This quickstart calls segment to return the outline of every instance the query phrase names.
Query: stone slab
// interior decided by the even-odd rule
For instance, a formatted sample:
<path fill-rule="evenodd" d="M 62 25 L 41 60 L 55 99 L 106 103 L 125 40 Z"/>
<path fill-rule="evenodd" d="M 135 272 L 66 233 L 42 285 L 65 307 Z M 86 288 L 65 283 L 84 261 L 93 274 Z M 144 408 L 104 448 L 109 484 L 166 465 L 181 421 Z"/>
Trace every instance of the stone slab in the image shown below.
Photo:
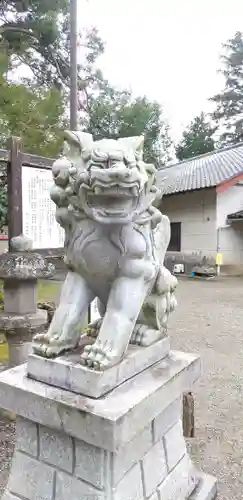
<path fill-rule="evenodd" d="M 112 453 L 112 461 L 111 465 L 113 482 L 113 486 L 117 484 L 126 473 L 138 462 L 145 456 L 146 452 L 152 448 L 152 423 L 144 429 L 135 436 L 129 443 L 124 446 L 120 448 L 118 453 Z"/>
<path fill-rule="evenodd" d="M 164 436 L 170 428 L 174 426 L 180 419 L 182 415 L 183 408 L 182 407 L 182 398 L 180 397 L 176 400 L 154 419 L 153 426 L 153 434 L 154 442 L 156 442 Z"/>
<path fill-rule="evenodd" d="M 26 314 L 35 314 L 37 309 L 37 301 L 38 297 L 37 290 L 37 280 L 32 281 L 19 281 L 21 280 L 4 280 L 4 312 L 7 314 L 17 314 L 21 315 Z"/>
<path fill-rule="evenodd" d="M 217 494 L 217 479 L 211 475 L 200 473 L 200 480 L 194 492 L 193 493 L 189 498 L 189 500 L 213 500 L 216 498 Z"/>
<path fill-rule="evenodd" d="M 138 463 L 127 473 L 113 490 L 113 500 L 141 500 L 143 497 L 142 479 L 141 470 Z"/>
<path fill-rule="evenodd" d="M 73 445 L 72 438 L 62 432 L 55 431 L 51 430 L 47 427 L 39 426 L 39 459 L 47 464 L 55 466 L 67 472 L 71 473 L 73 469 Z"/>
<path fill-rule="evenodd" d="M 167 476 L 163 482 L 159 485 L 157 490 L 159 495 L 159 500 L 181 500 L 187 499 L 195 489 L 199 481 L 198 472 L 193 465 L 189 456 L 186 453 L 181 460 L 171 472 Z"/>
<path fill-rule="evenodd" d="M 14 455 L 8 486 L 10 492 L 28 500 L 52 500 L 54 476 L 54 469 L 45 464 L 38 461 L 18 451 Z"/>
<path fill-rule="evenodd" d="M 102 449 L 91 445 L 83 441 L 75 440 L 75 460 L 76 464 L 74 472 L 75 476 L 93 485 L 97 488 L 102 490 L 105 486 L 104 482 L 105 474 L 105 451 Z"/>
<path fill-rule="evenodd" d="M 104 492 L 97 490 L 92 486 L 74 477 L 69 475 L 65 472 L 57 471 L 56 480 L 56 485 L 55 498 L 58 500 L 68 500 L 66 499 L 75 500 L 105 500 Z M 42 498 L 39 499 L 42 500 Z"/>
<path fill-rule="evenodd" d="M 37 458 L 38 454 L 38 432 L 36 423 L 18 416 L 17 415 L 16 422 L 16 449 L 33 456 L 33 457 Z"/>
<path fill-rule="evenodd" d="M 167 472 L 167 467 L 164 447 L 162 440 L 156 443 L 145 455 L 142 460 L 142 466 L 145 496 L 146 498 L 150 497 L 155 490 L 158 485 L 166 478 Z"/>
<path fill-rule="evenodd" d="M 175 425 L 168 430 L 164 437 L 164 442 L 166 453 L 168 468 L 169 471 L 171 471 L 186 453 L 186 445 L 185 440 L 183 434 L 183 429 L 182 422 L 180 419 Z"/>
<path fill-rule="evenodd" d="M 27 373 L 29 377 L 47 384 L 71 391 L 76 393 L 95 398 L 98 398 L 106 394 L 113 389 L 164 358 L 169 354 L 170 348 L 169 338 L 167 337 L 162 339 L 158 342 L 148 347 L 143 347 L 130 345 L 124 359 L 119 364 L 108 369 L 103 372 L 92 370 L 80 364 L 80 357 L 83 347 L 79 347 L 74 353 L 68 353 L 55 359 L 49 359 L 33 354 L 29 355 L 27 363 Z"/>
<path fill-rule="evenodd" d="M 26 365 L 22 365 L 0 373 L 0 406 L 23 417 L 54 429 L 61 430 L 74 437 L 110 451 L 116 451 L 130 441 L 156 417 L 184 392 L 189 391 L 200 374 L 200 358 L 194 355 L 176 351 L 171 351 L 168 357 L 127 381 L 100 399 L 94 399 L 78 395 L 68 391 L 50 386 L 26 377 Z"/>

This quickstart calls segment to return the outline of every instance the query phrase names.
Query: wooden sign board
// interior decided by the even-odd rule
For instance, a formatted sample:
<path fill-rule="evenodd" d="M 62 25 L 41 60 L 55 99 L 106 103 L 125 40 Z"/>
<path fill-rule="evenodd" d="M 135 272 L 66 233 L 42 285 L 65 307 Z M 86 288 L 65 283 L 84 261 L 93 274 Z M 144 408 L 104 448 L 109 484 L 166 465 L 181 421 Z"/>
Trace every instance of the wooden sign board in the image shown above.
<path fill-rule="evenodd" d="M 48 248 L 60 248 L 64 246 L 64 231 L 56 221 L 55 216 L 56 207 L 50 198 L 50 191 L 53 184 L 52 174 L 51 170 L 30 167 L 22 165 L 22 216 L 23 234 L 32 240 L 33 244 L 33 248 L 43 249 Z"/>

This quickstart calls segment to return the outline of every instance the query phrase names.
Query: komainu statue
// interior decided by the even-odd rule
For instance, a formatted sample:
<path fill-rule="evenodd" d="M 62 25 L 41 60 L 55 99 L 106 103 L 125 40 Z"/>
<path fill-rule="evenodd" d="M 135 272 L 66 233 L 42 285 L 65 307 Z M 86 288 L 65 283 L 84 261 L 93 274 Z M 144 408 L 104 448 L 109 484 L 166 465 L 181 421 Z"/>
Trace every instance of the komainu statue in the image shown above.
<path fill-rule="evenodd" d="M 67 140 L 65 144 L 63 157 L 54 162 L 53 169 L 54 186 L 50 195 L 56 206 L 56 219 L 65 231 L 65 260 L 68 272 L 62 291 L 60 302 L 47 333 L 35 335 L 33 347 L 34 352 L 45 357 L 52 357 L 76 347 L 80 340 L 81 328 L 85 318 L 89 304 L 97 297 L 101 319 L 89 326 L 89 333 L 97 339 L 90 345 L 86 346 L 81 356 L 81 363 L 92 369 L 104 370 L 120 362 L 126 352 L 129 343 L 146 347 L 166 336 L 168 314 L 177 306 L 174 292 L 177 281 L 163 265 L 165 253 L 170 239 L 170 222 L 153 204 L 160 198 L 160 193 L 156 185 L 156 170 L 154 166 L 143 162 L 143 136 L 118 139 L 104 139 L 94 142 L 91 135 L 83 132 L 69 132 L 65 133 Z"/>

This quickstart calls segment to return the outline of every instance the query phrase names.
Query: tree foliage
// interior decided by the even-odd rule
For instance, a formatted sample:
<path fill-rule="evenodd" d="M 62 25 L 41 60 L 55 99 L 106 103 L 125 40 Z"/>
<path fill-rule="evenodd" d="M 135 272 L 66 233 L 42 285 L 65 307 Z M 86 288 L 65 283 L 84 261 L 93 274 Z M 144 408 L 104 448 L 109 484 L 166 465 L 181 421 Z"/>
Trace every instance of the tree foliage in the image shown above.
<path fill-rule="evenodd" d="M 67 79 L 69 74 L 68 60 L 63 60 L 67 49 L 67 18 L 68 0 L 35 0 L 31 1 L 25 0 L 5 0 L 1 1 L 0 14 L 1 25 L 0 30 L 2 46 L 4 46 L 8 53 L 12 67 L 15 67 L 25 63 L 31 70 L 32 74 L 39 82 L 44 84 L 53 82 L 53 78 L 59 81 L 59 79 Z"/>
<path fill-rule="evenodd" d="M 91 96 L 89 103 L 89 116 L 86 128 L 97 140 L 104 137 L 113 138 L 135 136 L 144 134 L 144 157 L 146 161 L 151 162 L 158 166 L 166 162 L 170 157 L 171 140 L 170 140 L 168 127 L 162 118 L 162 110 L 160 105 L 156 102 L 151 102 L 145 97 L 140 97 L 134 98 L 129 91 L 119 91 L 107 85 L 100 91 L 99 96 Z"/>
<path fill-rule="evenodd" d="M 27 66 L 30 70 L 30 76 L 37 84 L 47 86 L 68 87 L 70 76 L 69 51 L 69 0 L 0 0 L 0 39 L 2 48 L 7 51 L 10 67 L 15 69 L 21 65 Z M 103 43 L 98 35 L 97 30 L 94 28 L 89 31 L 84 30 L 79 40 L 79 44 L 82 55 L 82 64 L 79 64 L 79 79 L 80 89 L 95 82 L 96 77 L 96 71 L 94 71 L 94 63 L 99 55 L 103 52 Z"/>
<path fill-rule="evenodd" d="M 187 128 L 183 133 L 182 141 L 176 146 L 176 154 L 177 158 L 181 161 L 185 159 L 191 158 L 198 155 L 203 154 L 210 152 L 214 150 L 215 144 L 213 137 L 216 129 L 207 119 L 204 113 L 202 113 L 193 119 Z"/>
<path fill-rule="evenodd" d="M 63 128 L 67 126 L 69 89 L 70 81 L 69 46 L 69 0 L 2 0 L 0 4 L 0 132 L 0 141 L 3 146 L 9 135 L 22 135 L 24 146 L 26 150 L 47 156 L 55 156 L 59 153 L 62 140 L 61 132 Z M 80 50 L 82 54 L 82 64 L 78 65 L 79 83 L 79 88 L 87 92 L 88 87 L 95 89 L 100 78 L 100 73 L 96 68 L 95 64 L 97 57 L 103 52 L 103 44 L 97 33 L 95 28 L 83 32 L 79 40 Z"/>
<path fill-rule="evenodd" d="M 243 140 L 243 34 L 237 31 L 233 38 L 228 40 L 223 46 L 223 52 L 221 56 L 221 59 L 223 67 L 220 71 L 225 79 L 224 89 L 219 93 L 210 99 L 215 103 L 215 110 L 212 116 L 221 131 L 222 131 L 219 143 L 222 146 L 229 144 L 234 144 Z"/>
<path fill-rule="evenodd" d="M 0 147 L 7 148 L 7 139 L 12 135 L 22 137 L 24 150 L 42 156 L 55 157 L 60 153 L 62 145 L 62 139 L 60 131 L 64 126 L 63 107 L 59 92 L 55 89 L 43 89 L 27 87 L 22 84 L 16 84 L 9 82 L 0 73 Z M 7 187 L 6 164 L 0 164 L 0 230 L 6 224 L 7 218 Z"/>
<path fill-rule="evenodd" d="M 43 156 L 54 157 L 60 153 L 62 140 L 60 132 L 64 127 L 65 123 L 63 104 L 60 98 L 60 93 L 55 88 L 43 89 L 32 87 L 27 87 L 23 84 L 17 84 L 7 81 L 0 73 L 0 137 L 1 147 L 6 147 L 8 137 L 14 135 L 22 137 L 24 150 L 33 153 Z"/>

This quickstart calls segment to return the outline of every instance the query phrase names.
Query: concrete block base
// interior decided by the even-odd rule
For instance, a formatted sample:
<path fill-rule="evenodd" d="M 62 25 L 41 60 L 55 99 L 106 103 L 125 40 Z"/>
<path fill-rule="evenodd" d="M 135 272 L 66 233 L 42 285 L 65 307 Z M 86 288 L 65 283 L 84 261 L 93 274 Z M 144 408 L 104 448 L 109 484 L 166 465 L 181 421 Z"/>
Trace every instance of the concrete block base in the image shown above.
<path fill-rule="evenodd" d="M 159 500 L 212 500 L 216 493 L 215 480 L 199 473 L 195 468 L 188 455 L 184 439 L 181 418 L 182 393 L 190 389 L 200 372 L 200 362 L 198 357 L 178 352 L 172 352 L 167 358 L 145 370 L 99 399 L 92 399 L 27 378 L 25 365 L 3 372 L 0 376 L 0 405 L 18 414 L 16 444 L 12 467 L 7 488 L 3 496 L 3 500 L 40 500 L 78 500 L 82 499 L 97 500 L 140 500 L 144 499 Z"/>

